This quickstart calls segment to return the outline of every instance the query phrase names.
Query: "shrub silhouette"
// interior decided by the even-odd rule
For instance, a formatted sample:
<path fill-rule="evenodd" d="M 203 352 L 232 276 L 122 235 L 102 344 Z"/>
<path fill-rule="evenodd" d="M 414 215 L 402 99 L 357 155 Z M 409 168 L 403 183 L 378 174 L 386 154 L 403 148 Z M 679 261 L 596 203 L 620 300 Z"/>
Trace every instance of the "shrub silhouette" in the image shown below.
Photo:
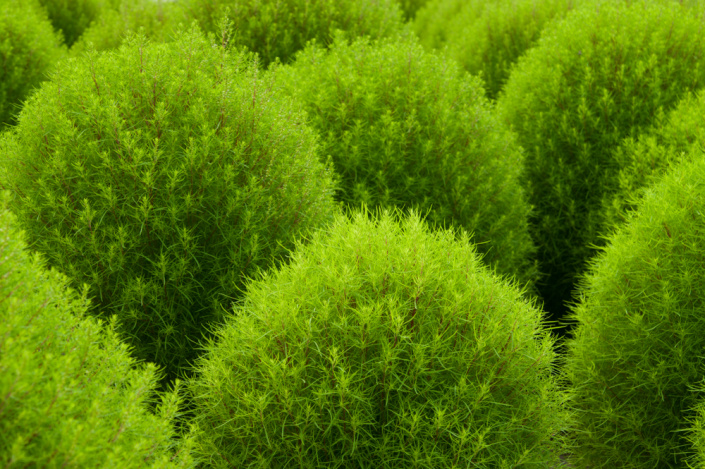
<path fill-rule="evenodd" d="M 15 124 L 15 116 L 19 111 L 21 102 L 25 100 L 31 90 L 43 80 L 45 75 L 65 53 L 61 37 L 54 32 L 44 12 L 39 5 L 31 1 L 13 0 L 4 0 L 0 5 L 0 60 L 3 65 L 0 69 L 0 131 L 8 124 Z"/>
<path fill-rule="evenodd" d="M 259 78 L 256 65 L 247 54 L 229 52 L 192 29 L 169 44 L 150 44 L 142 37 L 130 37 L 117 52 L 88 55 L 63 63 L 55 75 L 28 102 L 13 133 L 6 138 L 4 179 L 16 196 L 12 205 L 34 248 L 45 254 L 49 263 L 69 276 L 78 285 L 89 283 L 97 314 L 118 314 L 120 331 L 135 348 L 136 355 L 165 367 L 169 378 L 188 368 L 187 362 L 195 357 L 197 343 L 208 324 L 222 317 L 223 307 L 238 297 L 244 278 L 282 258 L 297 236 L 330 220 L 334 212 L 332 171 L 319 160 L 313 131 L 304 125 L 304 115 L 274 88 L 270 80 Z"/>
<path fill-rule="evenodd" d="M 672 1 L 619 0 L 612 2 L 590 2 L 568 14 L 564 20 L 547 26 L 536 46 L 524 55 L 513 69 L 497 105 L 503 117 L 519 133 L 519 143 L 527 150 L 526 173 L 530 201 L 536 209 L 532 224 L 534 241 L 538 244 L 540 267 L 548 275 L 543 285 L 539 286 L 549 309 L 557 310 L 569 298 L 576 273 L 582 270 L 585 262 L 602 242 L 599 236 L 603 220 L 602 199 L 615 190 L 617 172 L 612 155 L 624 138 L 637 135 L 649 127 L 660 108 L 668 110 L 690 91 L 705 85 L 705 37 L 701 18 L 691 9 Z"/>
<path fill-rule="evenodd" d="M 414 28 L 424 46 L 439 49 L 447 47 L 446 53 L 471 73 L 480 75 L 486 83 L 488 96 L 495 98 L 503 87 L 512 66 L 523 53 L 535 44 L 545 24 L 563 16 L 574 7 L 576 0 L 432 0 L 415 17 Z"/>
<path fill-rule="evenodd" d="M 705 160 L 700 149 L 694 149 L 688 161 L 677 167 L 646 192 L 637 210 L 630 215 L 627 224 L 618 229 L 600 255 L 591 262 L 590 270 L 581 281 L 581 300 L 570 317 L 577 322 L 573 339 L 567 341 L 566 376 L 572 384 L 572 406 L 577 416 L 575 439 L 577 467 L 607 468 L 684 467 L 689 445 L 686 440 L 687 421 L 698 396 L 689 389 L 701 381 L 704 369 L 701 358 L 705 352 L 705 319 L 701 313 L 705 297 L 705 272 L 702 268 L 705 224 L 702 214 L 705 204 Z"/>
<path fill-rule="evenodd" d="M 119 4 L 122 0 L 38 0 L 40 4 L 44 7 L 55 29 L 61 31 L 66 44 L 70 46 L 82 35 L 85 30 L 104 8 L 117 8 Z"/>
<path fill-rule="evenodd" d="M 217 467 L 376 467 L 383 468 L 520 467 L 544 469 L 554 463 L 561 448 L 559 431 L 564 429 L 569 416 L 563 412 L 564 397 L 551 373 L 554 339 L 542 326 L 542 313 L 514 286 L 491 274 L 481 263 L 467 236 L 444 230 L 434 232 L 415 214 L 398 222 L 400 216 L 355 213 L 350 220 L 341 215 L 330 228 L 317 232 L 306 246 L 299 245 L 290 263 L 250 284 L 244 302 L 218 331 L 197 365 L 198 372 L 188 386 L 194 398 L 198 439 L 195 452 Z"/>
<path fill-rule="evenodd" d="M 186 10 L 206 32 L 219 32 L 222 18 L 226 14 L 233 22 L 234 44 L 245 46 L 258 54 L 263 64 L 267 65 L 278 58 L 285 63 L 308 42 L 314 39 L 323 44 L 328 43 L 336 29 L 344 30 L 352 37 L 363 35 L 375 37 L 387 36 L 399 30 L 402 25 L 402 13 L 398 0 L 365 0 L 345 1 L 315 0 L 285 0 L 262 2 L 253 2 L 249 0 L 184 0 Z"/>
<path fill-rule="evenodd" d="M 99 321 L 85 315 L 89 300 L 71 290 L 65 277 L 53 270 L 46 270 L 40 256 L 27 251 L 23 236 L 7 206 L 7 194 L 3 194 L 0 204 L 0 290 L 3 300 L 0 304 L 0 463 L 4 467 L 50 467 L 191 468 L 195 462 L 189 452 L 193 435 L 186 435 L 179 443 L 175 438 L 173 424 L 180 402 L 178 388 L 163 396 L 155 414 L 147 410 L 155 399 L 154 390 L 158 380 L 154 364 L 138 364 L 130 357 L 126 345 L 117 338 L 112 321 L 107 329 Z"/>
<path fill-rule="evenodd" d="M 331 156 L 341 180 L 338 199 L 355 209 L 363 203 L 370 207 L 394 207 L 415 208 L 428 216 L 428 221 L 440 225 L 452 225 L 474 232 L 474 240 L 487 263 L 496 267 L 500 273 L 517 276 L 522 282 L 534 279 L 533 248 L 528 229 L 529 206 L 520 184 L 523 156 L 514 136 L 494 115 L 492 106 L 485 97 L 481 81 L 464 73 L 452 60 L 424 51 L 411 34 L 377 41 L 361 38 L 351 43 L 339 36 L 328 52 L 314 45 L 301 52 L 293 65 L 271 69 L 278 80 L 308 111 L 311 123 L 320 132 L 324 154 Z"/>

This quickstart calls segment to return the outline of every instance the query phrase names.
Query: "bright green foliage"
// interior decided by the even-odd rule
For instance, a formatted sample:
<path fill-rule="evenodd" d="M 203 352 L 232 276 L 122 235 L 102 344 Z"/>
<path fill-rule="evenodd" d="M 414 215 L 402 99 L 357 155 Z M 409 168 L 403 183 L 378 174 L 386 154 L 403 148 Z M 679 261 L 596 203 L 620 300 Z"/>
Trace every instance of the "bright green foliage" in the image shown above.
<path fill-rule="evenodd" d="M 27 251 L 23 237 L 7 207 L 7 196 L 3 194 L 0 210 L 0 295 L 3 300 L 0 304 L 0 465 L 5 468 L 42 467 L 187 468 L 195 465 L 191 455 L 192 435 L 185 436 L 179 444 L 175 438 L 173 423 L 180 404 L 178 389 L 163 395 L 155 415 L 146 409 L 155 401 L 154 390 L 158 380 L 155 366 L 138 364 L 130 356 L 126 345 L 118 339 L 111 323 L 109 328 L 102 328 L 101 322 L 84 315 L 89 301 L 67 287 L 67 279 L 55 271 L 47 271 L 40 257 Z"/>
<path fill-rule="evenodd" d="M 199 438 L 195 451 L 218 468 L 329 468 L 333 467 L 406 468 L 546 468 L 556 461 L 562 447 L 560 433 L 571 419 L 564 409 L 565 397 L 551 373 L 555 339 L 545 330 L 541 311 L 523 297 L 522 292 L 484 268 L 466 234 L 458 240 L 452 230 L 433 231 L 415 214 L 398 222 L 398 216 L 355 213 L 350 220 L 341 215 L 329 229 L 319 231 L 306 246 L 300 244 L 290 264 L 249 284 L 245 300 L 217 333 L 197 365 L 198 373 L 188 386 L 194 397 Z"/>
<path fill-rule="evenodd" d="M 78 55 L 89 49 L 88 44 L 92 43 L 93 48 L 98 51 L 118 48 L 126 36 L 131 32 L 139 32 L 145 35 L 153 42 L 164 42 L 173 39 L 174 29 L 180 19 L 183 23 L 185 19 L 181 1 L 143 0 L 122 0 L 117 8 L 105 8 L 80 38 L 71 48 L 71 54 Z"/>
<path fill-rule="evenodd" d="M 705 150 L 705 91 L 697 94 L 689 94 L 681 100 L 677 107 L 668 113 L 659 111 L 652 127 L 636 138 L 629 137 L 616 149 L 613 159 L 618 169 L 616 192 L 605 194 L 604 207 L 605 220 L 603 232 L 613 226 L 626 220 L 628 210 L 633 209 L 642 191 L 658 180 L 669 163 L 678 161 L 685 155 L 691 154 L 688 151 L 694 144 Z"/>
<path fill-rule="evenodd" d="M 705 85 L 705 39 L 701 18 L 690 9 L 670 0 L 635 0 L 630 2 L 609 0 L 574 10 L 561 22 L 554 22 L 546 28 L 536 46 L 528 51 L 517 63 L 498 102 L 499 111 L 520 135 L 520 142 L 527 152 L 526 172 L 531 204 L 537 209 L 533 220 L 534 240 L 539 246 L 540 268 L 548 274 L 542 292 L 550 310 L 569 299 L 576 272 L 581 271 L 586 260 L 595 253 L 593 245 L 604 242 L 599 236 L 603 221 L 602 199 L 615 190 L 618 171 L 613 160 L 614 151 L 625 137 L 637 135 L 650 125 L 660 108 L 668 110 L 690 91 Z"/>
<path fill-rule="evenodd" d="M 606 468 L 682 468 L 689 445 L 686 441 L 687 418 L 697 395 L 689 389 L 700 382 L 705 371 L 705 317 L 702 313 L 705 302 L 705 270 L 703 264 L 705 237 L 705 160 L 700 149 L 695 149 L 690 161 L 679 166 L 657 185 L 647 191 L 637 211 L 632 213 L 628 222 L 612 236 L 604 252 L 592 261 L 590 270 L 581 283 L 581 301 L 570 318 L 577 321 L 573 339 L 568 341 L 565 373 L 572 386 L 572 405 L 578 417 L 575 429 L 577 467 Z"/>
<path fill-rule="evenodd" d="M 576 0 L 431 0 L 425 8 L 419 11 L 414 22 L 414 28 L 425 47 L 440 49 L 446 47 L 445 52 L 473 74 L 480 74 L 486 83 L 488 94 L 492 99 L 496 97 L 506 81 L 511 67 L 524 52 L 535 44 L 545 24 L 558 17 L 562 17 L 575 6 Z"/>
<path fill-rule="evenodd" d="M 690 429 L 691 433 L 687 437 L 693 447 L 694 454 L 688 462 L 690 467 L 694 469 L 705 469 L 705 400 L 701 397 L 695 409 L 696 415 L 691 421 L 692 425 Z M 705 387 L 702 382 L 696 389 L 702 396 L 705 391 Z"/>
<path fill-rule="evenodd" d="M 15 123 L 15 115 L 19 112 L 21 104 L 33 88 L 37 86 L 56 63 L 65 53 L 61 37 L 54 32 L 50 23 L 45 14 L 38 5 L 30 0 L 2 0 L 0 4 L 0 62 L 2 66 L 0 70 L 0 130 L 7 124 Z"/>
<path fill-rule="evenodd" d="M 398 0 L 401 4 L 402 11 L 404 16 L 407 20 L 414 18 L 418 10 L 420 9 L 430 1 L 428 0 Z"/>
<path fill-rule="evenodd" d="M 61 31 L 67 45 L 70 46 L 81 36 L 84 31 L 90 24 L 100 13 L 103 8 L 116 8 L 121 0 L 38 0 L 41 5 L 45 8 L 52 23 L 55 29 Z"/>
<path fill-rule="evenodd" d="M 323 44 L 329 44 L 336 29 L 344 30 L 350 37 L 365 35 L 376 37 L 388 36 L 402 28 L 402 14 L 398 0 L 357 0 L 351 1 L 321 0 L 183 0 L 186 9 L 192 17 L 196 18 L 203 29 L 208 32 L 216 32 L 220 30 L 221 20 L 225 14 L 233 21 L 234 44 L 242 45 L 259 54 L 264 66 L 278 58 L 285 63 L 289 62 L 295 52 L 303 48 L 309 40 L 315 40 Z"/>
<path fill-rule="evenodd" d="M 496 266 L 500 273 L 517 276 L 521 281 L 532 280 L 535 272 L 532 262 L 533 247 L 528 232 L 529 207 L 519 181 L 523 163 L 523 155 L 512 133 L 498 121 L 484 93 L 481 81 L 464 72 L 450 59 L 425 52 L 412 35 L 375 41 L 361 38 L 351 44 L 339 37 L 328 51 L 312 46 L 299 54 L 294 65 L 273 69 L 280 81 L 308 110 L 311 122 L 321 133 L 324 153 L 331 156 L 342 183 L 337 198 L 355 209 L 363 203 L 368 206 L 416 208 L 434 224 L 451 225 L 474 232 L 474 239 L 488 264 Z"/>
<path fill-rule="evenodd" d="M 217 321 L 231 301 L 238 297 L 245 277 L 281 258 L 297 236 L 330 220 L 334 212 L 332 171 L 319 161 L 314 132 L 304 124 L 304 114 L 277 92 L 271 80 L 258 78 L 258 69 L 247 54 L 230 52 L 193 31 L 168 44 L 150 44 L 141 37 L 129 38 L 117 52 L 88 55 L 62 63 L 57 73 L 26 104 L 19 123 L 2 148 L 8 173 L 3 176 L 16 195 L 14 206 L 34 248 L 45 254 L 49 262 L 79 284 L 89 283 L 99 314 L 118 314 L 121 333 L 134 345 L 137 356 L 164 366 L 171 378 L 194 357 L 198 339 L 211 321 Z"/>

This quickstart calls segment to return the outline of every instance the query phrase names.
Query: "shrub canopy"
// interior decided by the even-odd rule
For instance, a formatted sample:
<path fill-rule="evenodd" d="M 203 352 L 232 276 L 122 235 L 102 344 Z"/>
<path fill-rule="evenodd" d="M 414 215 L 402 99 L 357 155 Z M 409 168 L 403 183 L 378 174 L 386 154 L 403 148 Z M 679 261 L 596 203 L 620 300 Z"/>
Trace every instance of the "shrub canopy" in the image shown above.
<path fill-rule="evenodd" d="M 40 256 L 28 251 L 23 236 L 7 206 L 7 194 L 2 194 L 0 205 L 0 293 L 3 299 L 0 304 L 0 464 L 4 467 L 47 467 L 192 468 L 195 464 L 190 452 L 193 435 L 185 435 L 179 443 L 176 439 L 172 421 L 178 414 L 181 399 L 177 389 L 162 396 L 156 414 L 146 409 L 155 403 L 156 367 L 152 364 L 139 364 L 129 355 L 127 346 L 117 338 L 113 322 L 105 329 L 98 320 L 85 315 L 89 300 L 70 289 L 66 277 L 53 270 L 46 270 Z"/>
<path fill-rule="evenodd" d="M 463 71 L 450 59 L 424 51 L 411 34 L 375 41 L 361 38 L 351 43 L 339 36 L 328 51 L 314 45 L 301 52 L 293 65 L 272 69 L 280 84 L 305 106 L 313 126 L 321 135 L 322 153 L 331 156 L 341 180 L 337 198 L 349 206 L 415 208 L 428 216 L 428 222 L 439 225 L 452 225 L 472 232 L 485 261 L 503 274 L 517 276 L 522 282 L 534 279 L 533 249 L 528 230 L 529 206 L 520 183 L 523 155 L 514 135 L 496 119 L 493 108 L 484 95 L 481 81 Z"/>
<path fill-rule="evenodd" d="M 355 213 L 350 220 L 341 215 L 330 228 L 317 232 L 306 246 L 299 245 L 290 263 L 250 284 L 244 301 L 210 342 L 189 385 L 196 406 L 195 421 L 199 431 L 196 453 L 210 460 L 214 467 L 284 467 L 311 468 L 350 467 L 406 468 L 518 467 L 546 469 L 556 462 L 561 449 L 559 431 L 564 430 L 569 419 L 563 410 L 565 397 L 551 373 L 554 339 L 543 327 L 542 314 L 516 287 L 493 275 L 481 263 L 467 236 L 444 230 L 432 232 L 416 214 L 399 221 L 399 216 Z"/>
<path fill-rule="evenodd" d="M 576 272 L 582 271 L 586 260 L 603 241 L 599 236 L 603 225 L 602 198 L 615 190 L 618 171 L 614 161 L 614 151 L 626 136 L 636 136 L 649 126 L 660 108 L 667 110 L 676 105 L 683 96 L 705 84 L 705 35 L 702 19 L 691 9 L 672 1 L 650 0 L 587 2 L 588 4 L 569 13 L 563 21 L 550 24 L 544 31 L 536 47 L 528 51 L 517 63 L 498 102 L 498 107 L 503 117 L 519 134 L 519 142 L 527 150 L 526 173 L 531 204 L 536 208 L 533 220 L 534 240 L 539 246 L 540 269 L 548 274 L 542 290 L 545 301 L 554 307 L 569 299 Z"/>
<path fill-rule="evenodd" d="M 67 45 L 71 46 L 83 33 L 88 28 L 91 23 L 101 12 L 104 8 L 117 8 L 122 0 L 38 0 L 47 12 L 50 20 L 56 30 L 61 32 Z"/>
<path fill-rule="evenodd" d="M 705 370 L 701 357 L 705 356 L 705 318 L 701 312 L 705 301 L 705 271 L 703 267 L 703 246 L 705 242 L 705 160 L 700 149 L 695 149 L 688 162 L 677 167 L 658 184 L 647 190 L 636 211 L 629 216 L 628 223 L 616 231 L 602 253 L 591 262 L 590 270 L 580 284 L 581 301 L 574 309 L 571 319 L 577 322 L 573 339 L 567 341 L 566 376 L 572 384 L 572 406 L 577 416 L 574 453 L 577 457 L 577 467 L 607 468 L 686 467 L 685 459 L 690 450 L 686 432 L 697 395 L 689 389 L 701 381 Z"/>
<path fill-rule="evenodd" d="M 49 263 L 68 275 L 78 285 L 89 283 L 97 314 L 118 314 L 120 329 L 140 357 L 165 367 L 171 378 L 195 357 L 197 344 L 208 324 L 222 317 L 223 306 L 238 298 L 245 277 L 280 260 L 297 236 L 328 221 L 337 209 L 332 199 L 334 187 L 330 168 L 319 161 L 314 132 L 304 124 L 304 115 L 276 90 L 271 80 L 260 78 L 256 63 L 246 54 L 229 51 L 191 30 L 169 44 L 151 44 L 142 37 L 130 37 L 117 52 L 88 54 L 63 63 L 27 104 L 14 131 L 4 140 L 5 184 L 15 193 L 13 207 L 34 248 L 45 254 Z"/>

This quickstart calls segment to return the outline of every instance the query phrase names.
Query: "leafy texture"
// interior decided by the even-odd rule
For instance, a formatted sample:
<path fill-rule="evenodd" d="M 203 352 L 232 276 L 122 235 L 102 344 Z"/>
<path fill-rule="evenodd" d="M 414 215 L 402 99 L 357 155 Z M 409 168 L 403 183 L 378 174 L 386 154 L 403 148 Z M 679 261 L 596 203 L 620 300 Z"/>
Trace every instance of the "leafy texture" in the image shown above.
<path fill-rule="evenodd" d="M 542 312 L 522 297 L 522 292 L 494 275 L 482 265 L 467 237 L 443 230 L 432 232 L 416 214 L 400 221 L 387 213 L 377 216 L 357 212 L 350 220 L 341 215 L 329 229 L 319 231 L 306 246 L 300 245 L 288 265 L 250 284 L 244 301 L 210 343 L 189 386 L 195 400 L 199 438 L 196 453 L 211 461 L 213 467 L 306 468 L 357 467 L 394 468 L 546 468 L 557 462 L 561 436 L 569 416 L 563 411 L 564 397 L 551 373 L 554 339 L 543 327 Z"/>
<path fill-rule="evenodd" d="M 231 0 L 184 0 L 186 9 L 192 17 L 196 18 L 203 29 L 208 32 L 219 32 L 222 17 L 226 15 L 233 21 L 234 44 L 245 46 L 258 54 L 265 66 L 278 58 L 286 64 L 297 51 L 303 48 L 307 42 L 314 39 L 323 44 L 329 43 L 336 29 L 344 30 L 351 37 L 366 35 L 374 37 L 387 36 L 399 30 L 402 25 L 402 14 L 398 0 L 366 0 L 344 1 L 322 0 L 281 0 L 273 1 Z"/>
<path fill-rule="evenodd" d="M 420 9 L 430 1 L 428 0 L 398 0 L 401 4 L 402 9 L 404 16 L 407 20 L 414 18 L 418 10 Z"/>
<path fill-rule="evenodd" d="M 534 252 L 528 229 L 529 206 L 520 183 L 523 155 L 514 135 L 495 117 L 493 108 L 484 96 L 481 82 L 461 70 L 452 60 L 426 52 L 411 35 L 375 41 L 363 38 L 350 43 L 340 36 L 328 51 L 313 45 L 299 54 L 294 65 L 272 69 L 284 87 L 304 105 L 314 126 L 322 137 L 323 153 L 331 156 L 341 181 L 338 199 L 350 206 L 415 208 L 428 216 L 428 222 L 440 225 L 451 225 L 471 231 L 485 260 L 503 274 L 516 276 L 522 281 L 532 280 L 535 273 L 532 258 Z"/>
<path fill-rule="evenodd" d="M 668 110 L 690 91 L 705 85 L 705 28 L 701 18 L 691 9 L 670 0 L 620 0 L 589 3 L 569 13 L 563 21 L 551 24 L 544 31 L 537 45 L 521 58 L 512 72 L 498 103 L 503 118 L 519 132 L 519 141 L 526 150 L 526 174 L 531 204 L 536 208 L 532 233 L 539 248 L 540 269 L 548 274 L 540 289 L 550 311 L 560 310 L 562 303 L 569 299 L 576 274 L 603 240 L 599 237 L 604 216 L 602 202 L 604 196 L 616 190 L 618 173 L 613 154 L 624 138 L 638 135 L 652 123 L 660 108 Z"/>
<path fill-rule="evenodd" d="M 576 449 L 577 467 L 605 468 L 686 467 L 685 457 L 690 447 L 686 440 L 690 410 L 696 403 L 697 394 L 689 389 L 702 380 L 704 369 L 702 358 L 705 354 L 705 318 L 702 313 L 705 302 L 705 270 L 703 266 L 703 246 L 705 241 L 705 160 L 699 148 L 688 162 L 676 168 L 657 185 L 647 191 L 638 208 L 596 259 L 581 284 L 581 301 L 570 318 L 577 321 L 573 339 L 567 342 L 568 354 L 564 370 L 572 386 L 572 404 L 577 416 Z"/>
<path fill-rule="evenodd" d="M 153 404 L 157 376 L 154 364 L 139 365 L 130 356 L 126 345 L 117 338 L 112 321 L 107 329 L 96 319 L 85 316 L 89 301 L 67 287 L 67 279 L 55 271 L 46 270 L 40 256 L 27 251 L 23 237 L 7 207 L 7 196 L 3 193 L 0 211 L 0 343 L 0 466 L 7 468 L 39 467 L 194 468 L 190 450 L 193 435 L 186 435 L 179 443 L 175 438 L 173 420 L 178 412 L 180 398 L 177 389 L 162 396 L 155 415 L 146 409 Z"/>
<path fill-rule="evenodd" d="M 690 463 L 690 467 L 694 469 L 701 469 L 705 468 L 705 400 L 701 397 L 695 409 L 696 415 L 692 420 L 691 433 L 687 436 L 692 445 L 693 445 L 694 453 L 688 462 Z M 700 385 L 696 388 L 697 392 L 702 393 L 705 391 L 704 383 L 700 383 Z"/>
<path fill-rule="evenodd" d="M 210 323 L 222 317 L 223 307 L 238 297 L 245 278 L 281 258 L 296 237 L 330 220 L 335 210 L 331 170 L 319 161 L 314 133 L 305 125 L 302 113 L 276 92 L 271 81 L 259 78 L 257 66 L 245 54 L 230 52 L 192 31 L 167 44 L 149 44 L 142 38 L 132 37 L 116 53 L 91 54 L 62 63 L 57 72 L 27 103 L 17 127 L 4 143 L 5 183 L 15 193 L 13 207 L 34 248 L 45 254 L 49 263 L 68 275 L 77 286 L 87 282 L 99 314 L 117 314 L 120 330 L 139 356 L 163 366 L 172 378 L 194 358 L 198 341 Z"/>
<path fill-rule="evenodd" d="M 41 5 L 45 8 L 52 23 L 55 29 L 61 31 L 67 45 L 70 46 L 81 36 L 84 31 L 100 13 L 103 8 L 116 8 L 122 0 L 38 0 Z"/>
<path fill-rule="evenodd" d="M 414 28 L 425 47 L 442 49 L 471 73 L 480 75 L 485 80 L 489 97 L 495 98 L 503 86 L 513 65 L 524 52 L 534 45 L 546 23 L 561 17 L 574 7 L 577 0 L 432 0 L 415 17 Z"/>
<path fill-rule="evenodd" d="M 65 53 L 61 37 L 55 33 L 43 10 L 34 1 L 14 0 L 3 0 L 0 4 L 0 62 L 2 66 L 0 70 L 0 127 L 15 123 L 15 115 L 19 112 L 21 104 L 32 90 L 42 81 L 55 64 Z"/>

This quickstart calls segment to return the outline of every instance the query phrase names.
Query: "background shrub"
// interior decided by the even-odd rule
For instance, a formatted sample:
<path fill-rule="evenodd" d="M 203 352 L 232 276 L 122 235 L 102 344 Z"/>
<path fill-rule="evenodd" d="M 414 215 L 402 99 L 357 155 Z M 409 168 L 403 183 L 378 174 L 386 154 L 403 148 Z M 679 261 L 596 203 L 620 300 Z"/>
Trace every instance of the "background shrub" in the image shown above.
<path fill-rule="evenodd" d="M 230 52 L 207 41 L 195 30 L 168 44 L 149 44 L 144 38 L 132 37 L 115 53 L 91 54 L 63 63 L 51 79 L 28 102 L 17 126 L 5 145 L 6 184 L 16 194 L 13 207 L 34 248 L 45 254 L 49 263 L 68 275 L 78 285 L 89 283 L 97 314 L 117 314 L 121 333 L 135 348 L 135 354 L 165 367 L 171 379 L 194 358 L 197 343 L 209 323 L 220 319 L 224 306 L 237 298 L 244 278 L 280 259 L 297 236 L 328 221 L 334 212 L 332 171 L 319 161 L 314 133 L 304 123 L 303 114 L 277 93 L 271 80 L 259 78 L 256 65 L 246 54 Z"/>
<path fill-rule="evenodd" d="M 442 49 L 471 73 L 481 75 L 486 84 L 488 96 L 495 98 L 503 86 L 514 63 L 528 49 L 534 45 L 546 23 L 563 16 L 574 7 L 576 0 L 432 0 L 415 17 L 414 28 L 424 46 L 431 48 Z"/>
<path fill-rule="evenodd" d="M 372 219 L 365 213 L 356 213 L 350 221 L 341 215 L 329 229 L 318 231 L 307 246 L 299 246 L 290 263 L 250 284 L 245 300 L 207 346 L 189 387 L 194 397 L 199 438 L 196 451 L 217 467 L 366 467 L 395 468 L 508 467 L 545 468 L 556 462 L 561 447 L 558 432 L 565 429 L 570 416 L 563 412 L 564 397 L 551 374 L 554 338 L 542 328 L 542 313 L 524 298 L 518 289 L 494 276 L 482 265 L 466 234 L 459 241 L 451 230 L 432 232 L 416 214 L 402 221 L 386 213 Z"/>
<path fill-rule="evenodd" d="M 529 50 L 517 63 L 498 102 L 500 112 L 519 134 L 519 143 L 527 150 L 526 173 L 530 201 L 536 209 L 532 224 L 534 239 L 539 248 L 540 269 L 548 274 L 540 288 L 548 309 L 560 314 L 564 301 L 569 300 L 576 273 L 583 269 L 586 259 L 595 253 L 594 246 L 604 242 L 599 236 L 603 224 L 602 199 L 615 190 L 617 171 L 612 154 L 626 136 L 636 136 L 648 127 L 660 108 L 668 110 L 690 91 L 705 84 L 705 33 L 702 20 L 693 10 L 672 1 L 615 1 L 591 3 L 568 14 L 564 21 L 554 23 L 545 29 L 536 47 Z"/>
<path fill-rule="evenodd" d="M 4 467 L 50 467 L 190 468 L 195 464 L 191 454 L 192 435 L 185 436 L 181 442 L 176 441 L 173 425 L 180 403 L 178 388 L 162 396 L 155 415 L 146 409 L 155 403 L 156 368 L 153 364 L 139 365 L 129 355 L 127 346 L 116 337 L 113 321 L 105 330 L 99 321 L 84 315 L 89 305 L 85 295 L 79 296 L 69 288 L 67 279 L 55 271 L 47 271 L 40 257 L 27 251 L 23 236 L 7 207 L 7 197 L 4 193 L 0 205 L 0 290 L 3 300 L 0 304 L 0 463 Z"/>
<path fill-rule="evenodd" d="M 414 18 L 418 10 L 422 8 L 430 0 L 399 0 L 401 5 L 402 10 L 405 19 L 409 20 Z"/>
<path fill-rule="evenodd" d="M 398 0 L 367 0 L 345 1 L 315 0 L 285 0 L 261 2 L 253 2 L 249 0 L 184 0 L 187 13 L 196 18 L 205 32 L 219 32 L 222 16 L 227 13 L 233 24 L 233 44 L 245 46 L 259 55 L 264 66 L 278 58 L 286 64 L 295 52 L 303 48 L 307 42 L 314 39 L 323 44 L 329 43 L 336 28 L 345 31 L 352 37 L 367 35 L 374 37 L 387 36 L 399 30 L 402 24 L 402 14 Z"/>
<path fill-rule="evenodd" d="M 37 86 L 53 66 L 65 53 L 61 38 L 53 30 L 43 10 L 34 1 L 5 0 L 0 3 L 0 61 L 3 65 L 0 69 L 0 131 L 6 125 L 15 123 L 15 116 L 19 111 L 21 104 L 33 88 Z"/>
<path fill-rule="evenodd" d="M 67 45 L 70 46 L 81 36 L 84 31 L 100 13 L 103 8 L 117 8 L 122 0 L 38 0 L 47 12 L 50 20 L 56 30 L 61 32 Z"/>
<path fill-rule="evenodd" d="M 415 207 L 434 224 L 456 226 L 474 233 L 474 239 L 486 261 L 504 274 L 517 276 L 522 281 L 532 280 L 535 273 L 532 257 L 533 249 L 528 230 L 529 207 L 519 180 L 524 157 L 513 134 L 499 122 L 484 94 L 481 81 L 463 72 L 452 60 L 425 52 L 411 34 L 373 42 L 365 37 L 350 43 L 339 36 L 329 51 L 313 46 L 300 53 L 292 66 L 273 69 L 283 87 L 304 104 L 312 124 L 322 136 L 323 154 L 330 155 L 341 178 L 338 199 L 355 209 L 364 204 L 370 207 Z"/>
<path fill-rule="evenodd" d="M 702 267 L 705 232 L 705 160 L 698 148 L 699 155 L 691 155 L 688 162 L 678 167 L 658 185 L 646 191 L 637 211 L 630 215 L 628 223 L 613 235 L 603 253 L 591 262 L 591 269 L 581 282 L 581 301 L 570 317 L 577 322 L 573 339 L 567 341 L 566 376 L 572 384 L 572 407 L 576 412 L 575 453 L 577 467 L 607 468 L 686 467 L 686 454 L 691 451 L 686 439 L 687 421 L 698 396 L 689 389 L 702 380 L 704 370 L 702 358 L 705 354 L 705 321 L 702 310 L 705 299 L 705 271 Z"/>

